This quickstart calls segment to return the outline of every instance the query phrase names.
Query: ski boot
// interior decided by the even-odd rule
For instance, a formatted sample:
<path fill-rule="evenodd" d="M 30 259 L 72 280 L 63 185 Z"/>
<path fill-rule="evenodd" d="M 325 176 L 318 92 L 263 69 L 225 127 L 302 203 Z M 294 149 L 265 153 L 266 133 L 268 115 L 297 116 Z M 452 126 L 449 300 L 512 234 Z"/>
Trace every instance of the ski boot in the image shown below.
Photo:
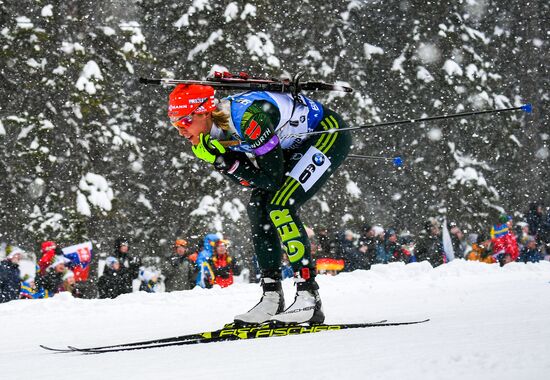
<path fill-rule="evenodd" d="M 323 324 L 325 317 L 322 308 L 322 303 L 318 291 L 319 287 L 314 277 L 311 276 L 310 269 L 306 267 L 300 270 L 300 276 L 295 278 L 295 282 L 297 289 L 296 295 L 293 304 L 283 312 L 278 314 L 271 318 L 270 325 L 275 326 L 301 324 L 305 323 L 312 324 Z"/>
<path fill-rule="evenodd" d="M 270 321 L 273 316 L 280 312 L 284 311 L 285 305 L 284 297 L 280 280 L 267 277 L 263 277 L 262 282 L 263 294 L 261 300 L 251 309 L 246 313 L 238 315 L 234 317 L 234 323 L 239 326 L 254 325 L 265 323 Z"/>

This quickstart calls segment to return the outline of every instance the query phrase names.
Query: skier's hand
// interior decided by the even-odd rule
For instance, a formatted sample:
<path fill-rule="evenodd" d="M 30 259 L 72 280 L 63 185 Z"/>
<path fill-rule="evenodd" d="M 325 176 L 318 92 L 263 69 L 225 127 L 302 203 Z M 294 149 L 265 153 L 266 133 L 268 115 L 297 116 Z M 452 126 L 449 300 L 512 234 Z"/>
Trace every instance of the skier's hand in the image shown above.
<path fill-rule="evenodd" d="M 226 151 L 225 147 L 223 147 L 219 141 L 214 139 L 211 139 L 209 134 L 205 135 L 202 132 L 199 137 L 199 143 L 191 148 L 193 153 L 200 159 L 212 164 L 214 163 L 217 157 L 225 153 Z"/>

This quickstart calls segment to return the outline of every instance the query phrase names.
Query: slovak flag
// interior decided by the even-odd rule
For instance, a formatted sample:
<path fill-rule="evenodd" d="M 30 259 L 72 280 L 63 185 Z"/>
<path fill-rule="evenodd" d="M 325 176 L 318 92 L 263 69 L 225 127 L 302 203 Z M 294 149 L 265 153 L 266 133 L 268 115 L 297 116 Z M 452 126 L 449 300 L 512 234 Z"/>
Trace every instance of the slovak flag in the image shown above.
<path fill-rule="evenodd" d="M 70 265 L 71 269 L 74 273 L 75 281 L 86 281 L 88 277 L 91 262 L 93 253 L 92 250 L 92 242 L 86 242 L 75 245 L 67 247 L 62 249 L 65 257 L 71 261 Z"/>

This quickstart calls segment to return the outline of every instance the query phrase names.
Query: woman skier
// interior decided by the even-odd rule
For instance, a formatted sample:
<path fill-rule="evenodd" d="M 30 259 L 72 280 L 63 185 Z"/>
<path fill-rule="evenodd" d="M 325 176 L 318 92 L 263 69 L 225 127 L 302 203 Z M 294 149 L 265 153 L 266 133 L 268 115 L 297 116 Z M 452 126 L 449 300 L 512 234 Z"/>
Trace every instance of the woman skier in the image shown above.
<path fill-rule="evenodd" d="M 252 230 L 252 240 L 261 272 L 263 295 L 260 301 L 251 310 L 235 317 L 235 323 L 241 325 L 259 324 L 269 322 L 275 324 L 323 323 L 325 317 L 322 308 L 310 245 L 305 229 L 297 213 L 298 209 L 320 189 L 345 159 L 350 149 L 351 139 L 349 132 L 338 132 L 338 129 L 348 127 L 339 115 L 319 103 L 300 94 L 294 95 L 283 93 L 256 91 L 243 92 L 217 101 L 214 96 L 214 90 L 211 86 L 179 84 L 170 94 L 168 115 L 172 124 L 180 134 L 192 143 L 192 151 L 200 159 L 212 164 L 214 168 L 239 184 L 253 189 L 247 210 Z M 281 242 L 294 271 L 297 290 L 294 302 L 285 309 L 280 270 L 282 253 Z M 310 136 L 302 134 L 325 129 L 333 132 Z"/>

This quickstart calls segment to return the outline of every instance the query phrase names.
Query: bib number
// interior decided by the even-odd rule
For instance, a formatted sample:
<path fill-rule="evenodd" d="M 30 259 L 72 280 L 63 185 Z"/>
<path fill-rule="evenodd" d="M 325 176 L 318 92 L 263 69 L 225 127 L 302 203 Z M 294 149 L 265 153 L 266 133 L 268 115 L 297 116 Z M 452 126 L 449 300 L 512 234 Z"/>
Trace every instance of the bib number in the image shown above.
<path fill-rule="evenodd" d="M 313 186 L 326 171 L 330 167 L 331 163 L 328 157 L 318 149 L 312 146 L 307 151 L 294 167 L 289 175 L 298 181 L 306 192 Z"/>

